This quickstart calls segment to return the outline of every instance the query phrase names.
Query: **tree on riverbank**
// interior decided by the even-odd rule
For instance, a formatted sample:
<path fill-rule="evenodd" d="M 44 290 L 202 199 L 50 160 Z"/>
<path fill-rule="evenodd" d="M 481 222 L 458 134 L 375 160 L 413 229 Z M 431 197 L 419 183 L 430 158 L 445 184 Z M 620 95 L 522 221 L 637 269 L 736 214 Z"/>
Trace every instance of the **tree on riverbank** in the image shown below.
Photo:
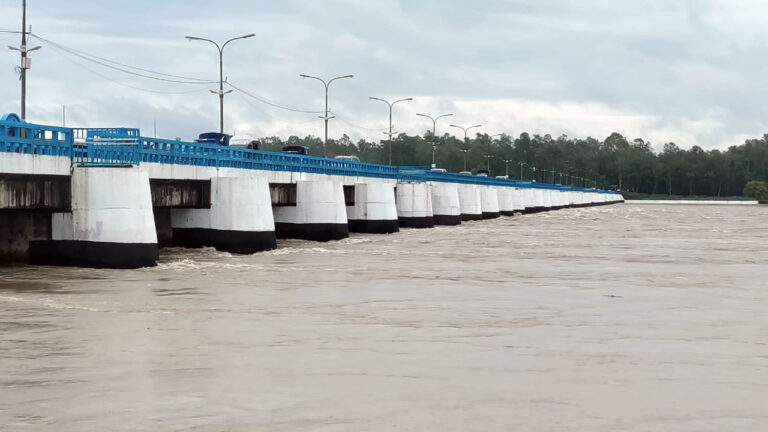
<path fill-rule="evenodd" d="M 560 136 L 520 134 L 517 138 L 508 135 L 492 138 L 486 134 L 478 134 L 465 141 L 448 134 L 433 137 L 429 131 L 422 136 L 398 135 L 392 140 L 392 160 L 394 165 L 411 166 L 422 166 L 431 164 L 433 143 L 437 148 L 436 161 L 438 166 L 454 172 L 463 170 L 465 157 L 468 170 L 485 169 L 490 162 L 491 175 L 503 175 L 508 172 L 511 178 L 589 187 L 594 186 L 650 194 L 722 196 L 740 195 L 749 181 L 768 181 L 768 135 L 725 150 L 705 150 L 698 146 L 685 150 L 670 142 L 663 145 L 660 153 L 655 153 L 652 143 L 639 138 L 630 140 L 618 133 L 613 133 L 602 141 L 590 137 L 583 139 Z M 331 157 L 338 155 L 355 155 L 365 162 L 385 164 L 388 159 L 388 143 L 360 140 L 356 143 L 346 135 L 336 140 L 329 139 L 327 153 Z M 322 140 L 312 136 L 301 138 L 293 136 L 286 140 L 272 137 L 262 139 L 262 149 L 279 152 L 283 145 L 304 145 L 312 155 L 323 155 Z"/>
<path fill-rule="evenodd" d="M 751 181 L 744 187 L 744 196 L 762 201 L 768 201 L 768 183 L 761 181 Z"/>

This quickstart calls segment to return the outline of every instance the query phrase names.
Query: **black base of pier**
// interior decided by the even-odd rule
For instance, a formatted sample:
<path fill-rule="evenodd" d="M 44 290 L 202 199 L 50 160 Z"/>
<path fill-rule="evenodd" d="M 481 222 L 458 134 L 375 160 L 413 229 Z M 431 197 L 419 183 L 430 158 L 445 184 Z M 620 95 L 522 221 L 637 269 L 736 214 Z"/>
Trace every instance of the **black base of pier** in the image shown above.
<path fill-rule="evenodd" d="M 430 216 L 431 217 L 399 217 L 398 220 L 399 226 L 402 228 L 415 228 L 420 229 L 427 228 L 431 228 L 435 226 L 434 218 Z"/>
<path fill-rule="evenodd" d="M 461 214 L 461 217 L 462 221 L 475 221 L 484 219 L 482 214 Z"/>
<path fill-rule="evenodd" d="M 460 225 L 462 221 L 461 215 L 433 215 L 434 225 L 444 225 L 451 226 Z"/>
<path fill-rule="evenodd" d="M 506 216 L 510 217 L 515 215 L 515 214 L 520 211 L 500 211 L 500 215 L 502 216 Z"/>
<path fill-rule="evenodd" d="M 399 232 L 399 227 L 398 220 L 349 220 L 348 222 L 349 232 L 360 233 L 386 234 Z"/>
<path fill-rule="evenodd" d="M 131 269 L 156 266 L 159 255 L 158 244 L 132 243 L 98 242 L 65 240 L 38 240 L 30 242 L 29 247 L 30 263 L 37 265 L 44 265 L 67 266 L 96 268 Z"/>
<path fill-rule="evenodd" d="M 482 215 L 482 219 L 495 219 L 500 217 L 500 212 L 483 212 Z"/>
<path fill-rule="evenodd" d="M 278 239 L 286 239 L 290 238 L 324 242 L 344 239 L 349 237 L 349 229 L 348 224 L 326 224 L 322 223 L 308 224 L 282 223 L 275 223 L 276 234 Z"/>
<path fill-rule="evenodd" d="M 238 254 L 249 254 L 276 249 L 277 245 L 275 232 L 253 232 L 196 228 L 173 228 L 173 245 L 188 248 L 215 247 L 218 251 L 228 252 Z"/>

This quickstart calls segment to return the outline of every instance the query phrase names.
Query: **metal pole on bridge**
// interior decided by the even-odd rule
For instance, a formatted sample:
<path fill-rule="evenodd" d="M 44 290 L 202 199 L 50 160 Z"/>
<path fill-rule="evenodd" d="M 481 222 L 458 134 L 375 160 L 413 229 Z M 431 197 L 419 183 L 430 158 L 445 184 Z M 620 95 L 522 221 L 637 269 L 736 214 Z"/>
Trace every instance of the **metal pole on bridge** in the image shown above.
<path fill-rule="evenodd" d="M 468 147 L 467 138 L 468 131 L 474 128 L 479 128 L 483 126 L 479 124 L 467 127 L 464 127 L 459 125 L 451 124 L 450 127 L 461 129 L 464 133 L 464 138 L 465 148 L 463 149 L 464 155 L 464 171 L 467 171 L 467 162 L 466 160 L 469 149 Z"/>
<path fill-rule="evenodd" d="M 433 122 L 432 137 L 433 142 L 432 145 L 432 167 L 434 168 L 436 165 L 435 157 L 436 149 L 436 145 L 437 143 L 435 133 L 436 135 L 436 123 L 439 119 L 444 117 L 453 116 L 452 113 L 440 115 L 436 117 L 434 117 L 427 115 L 418 113 L 415 115 L 428 118 Z"/>
<path fill-rule="evenodd" d="M 230 39 L 225 42 L 221 46 L 212 40 L 193 36 L 184 37 L 190 41 L 206 41 L 215 45 L 219 53 L 220 86 L 218 91 L 210 90 L 211 93 L 218 94 L 220 101 L 220 133 L 224 133 L 224 95 L 231 92 L 231 90 L 225 92 L 223 88 L 223 51 L 227 44 L 235 40 L 250 38 L 255 36 L 255 34 L 250 34 L 241 36 Z"/>
<path fill-rule="evenodd" d="M 302 78 L 307 78 L 314 79 L 320 81 L 324 85 L 325 91 L 325 115 L 322 117 L 318 117 L 324 120 L 325 128 L 324 139 L 323 152 L 323 156 L 327 158 L 328 123 L 328 121 L 335 116 L 329 116 L 328 95 L 328 90 L 331 83 L 336 80 L 340 79 L 353 78 L 355 75 L 348 75 L 336 77 L 326 81 L 318 77 L 304 74 L 298 75 Z"/>
<path fill-rule="evenodd" d="M 375 100 L 383 102 L 387 104 L 389 108 L 389 130 L 388 134 L 389 138 L 389 165 L 392 165 L 392 112 L 394 105 L 400 102 L 408 101 L 412 101 L 412 98 L 408 98 L 400 99 L 390 103 L 389 101 L 380 98 L 374 97 L 369 97 L 369 100 Z"/>

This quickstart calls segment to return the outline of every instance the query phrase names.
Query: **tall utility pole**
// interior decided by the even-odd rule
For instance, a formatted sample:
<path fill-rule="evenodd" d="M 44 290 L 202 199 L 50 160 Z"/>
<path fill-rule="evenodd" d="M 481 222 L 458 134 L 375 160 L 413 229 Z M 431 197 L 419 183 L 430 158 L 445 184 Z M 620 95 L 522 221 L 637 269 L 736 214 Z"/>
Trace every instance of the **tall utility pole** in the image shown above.
<path fill-rule="evenodd" d="M 444 117 L 453 116 L 452 113 L 440 115 L 436 117 L 434 117 L 427 115 L 418 113 L 415 115 L 428 118 L 433 122 L 432 137 L 433 142 L 432 145 L 432 168 L 436 167 L 435 156 L 437 143 L 435 133 L 436 135 L 436 123 L 439 119 Z"/>
<path fill-rule="evenodd" d="M 328 95 L 328 89 L 331 83 L 336 80 L 340 79 L 353 78 L 355 75 L 348 75 L 336 77 L 326 81 L 318 77 L 302 74 L 300 74 L 300 77 L 314 79 L 319 81 L 324 84 L 325 90 L 325 116 L 319 116 L 319 118 L 323 119 L 325 124 L 325 130 L 323 152 L 323 156 L 327 158 L 328 123 L 329 119 L 334 118 L 334 116 L 329 116 Z"/>
<path fill-rule="evenodd" d="M 9 49 L 19 51 L 21 56 L 20 74 L 21 88 L 21 120 L 25 122 L 26 116 L 26 71 L 31 68 L 31 60 L 28 56 L 29 52 L 37 50 L 41 48 L 40 45 L 30 49 L 27 48 L 26 8 L 26 0 L 23 0 L 22 5 L 22 22 L 21 43 L 20 47 L 16 47 L 8 46 Z"/>
<path fill-rule="evenodd" d="M 389 138 L 389 165 L 392 165 L 392 133 L 393 135 L 392 128 L 392 112 L 394 105 L 400 102 L 408 101 L 412 101 L 412 98 L 408 98 L 400 99 L 390 103 L 389 101 L 379 98 L 373 97 L 369 97 L 370 100 L 375 100 L 383 102 L 387 104 L 389 108 L 389 130 L 388 134 Z"/>
<path fill-rule="evenodd" d="M 474 128 L 479 128 L 483 126 L 479 124 L 467 127 L 464 127 L 459 125 L 451 124 L 450 127 L 461 129 L 464 133 L 464 138 L 465 148 L 463 149 L 464 155 L 464 171 L 467 171 L 467 154 L 469 150 L 467 142 L 467 137 L 468 131 Z"/>
<path fill-rule="evenodd" d="M 218 91 L 210 90 L 213 93 L 219 95 L 220 103 L 220 133 L 224 133 L 224 95 L 231 92 L 232 90 L 225 92 L 223 88 L 223 51 L 227 44 L 235 40 L 250 38 L 255 36 L 255 34 L 249 34 L 243 36 L 237 37 L 227 40 L 224 44 L 220 45 L 212 40 L 208 39 L 191 36 L 186 36 L 186 39 L 193 41 L 206 41 L 215 45 L 219 52 L 220 87 Z"/>

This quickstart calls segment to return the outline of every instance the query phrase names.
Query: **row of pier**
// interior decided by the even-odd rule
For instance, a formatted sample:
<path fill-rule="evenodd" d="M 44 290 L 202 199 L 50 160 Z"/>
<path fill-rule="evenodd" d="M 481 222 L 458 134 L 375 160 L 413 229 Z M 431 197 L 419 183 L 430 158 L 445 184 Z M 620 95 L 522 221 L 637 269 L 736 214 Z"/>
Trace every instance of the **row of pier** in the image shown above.
<path fill-rule="evenodd" d="M 329 241 L 347 238 L 351 232 L 390 234 L 404 228 L 430 228 L 436 225 L 458 225 L 462 222 L 577 207 L 604 205 L 623 201 L 621 195 L 596 191 L 570 191 L 532 187 L 522 188 L 440 182 L 406 182 L 387 179 L 359 178 L 353 181 L 335 176 L 323 176 L 287 183 L 275 183 L 257 171 L 241 176 L 214 176 L 195 191 L 206 199 L 195 205 L 184 199 L 191 192 L 176 188 L 158 188 L 143 168 L 134 167 L 73 167 L 68 185 L 71 190 L 70 207 L 50 213 L 48 232 L 43 238 L 29 237 L 28 258 L 33 264 L 117 268 L 136 268 L 156 265 L 160 248 L 165 246 L 208 247 L 239 254 L 250 254 L 277 248 L 277 238 L 296 238 L 317 241 Z"/>

